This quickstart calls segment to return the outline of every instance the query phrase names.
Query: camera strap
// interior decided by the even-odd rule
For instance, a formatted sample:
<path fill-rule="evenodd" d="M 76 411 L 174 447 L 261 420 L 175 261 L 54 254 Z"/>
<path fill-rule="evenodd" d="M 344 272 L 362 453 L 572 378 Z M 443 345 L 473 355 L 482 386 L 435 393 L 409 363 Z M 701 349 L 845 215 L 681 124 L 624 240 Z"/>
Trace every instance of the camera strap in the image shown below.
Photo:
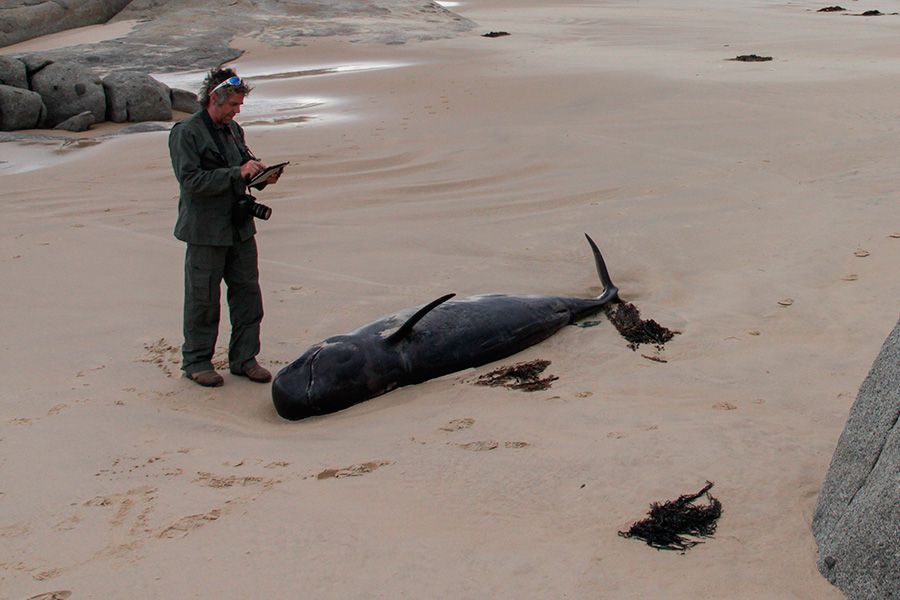
<path fill-rule="evenodd" d="M 255 156 L 249 149 L 246 144 L 242 135 L 237 135 L 235 129 L 231 126 L 235 123 L 231 122 L 226 125 L 225 131 L 226 135 L 230 136 L 235 143 L 241 155 L 242 164 L 250 160 L 258 160 Z"/>

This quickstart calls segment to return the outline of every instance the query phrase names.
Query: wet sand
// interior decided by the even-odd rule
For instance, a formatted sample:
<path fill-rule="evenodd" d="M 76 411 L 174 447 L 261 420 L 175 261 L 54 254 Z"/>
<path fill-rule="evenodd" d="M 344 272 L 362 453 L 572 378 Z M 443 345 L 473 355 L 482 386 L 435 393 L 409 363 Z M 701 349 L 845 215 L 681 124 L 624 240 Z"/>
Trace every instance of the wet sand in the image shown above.
<path fill-rule="evenodd" d="M 9 56 L 17 56 L 21 54 L 66 48 L 83 44 L 117 39 L 131 32 L 137 23 L 134 19 L 98 25 L 87 26 L 59 32 L 13 44 L 8 46 L 0 47 L 0 55 Z"/>
<path fill-rule="evenodd" d="M 507 361 L 402 389 L 328 417 L 289 424 L 275 416 L 267 387 L 225 374 L 225 387 L 207 391 L 179 377 L 183 245 L 172 237 L 177 193 L 163 132 L 121 136 L 59 155 L 42 146 L 0 143 L 3 227 L 0 237 L 0 272 L 10 284 L 2 296 L 4 397 L 0 407 L 0 598 L 23 598 L 62 589 L 79 598 L 268 597 L 347 598 L 842 598 L 815 570 L 815 545 L 809 528 L 816 497 L 855 393 L 898 315 L 900 247 L 895 122 L 900 18 L 855 19 L 817 12 L 817 3 L 665 2 L 589 2 L 571 5 L 490 0 L 460 3 L 454 10 L 480 25 L 473 33 L 448 40 L 392 45 L 359 44 L 338 38 L 311 39 L 304 47 L 271 49 L 246 40 L 238 72 L 260 75 L 242 116 L 253 151 L 268 162 L 292 161 L 279 184 L 258 194 L 275 214 L 258 228 L 265 312 L 262 363 L 275 371 L 317 341 L 447 293 L 503 292 L 596 295 L 600 289 L 583 232 L 597 240 L 624 299 L 678 334 L 653 361 L 630 349 L 604 316 L 596 327 L 571 327 Z M 650 504 L 700 489 L 710 479 L 724 510 L 715 537 L 683 554 L 660 552 L 616 534 L 644 516 Z M 557 379 L 548 390 L 529 393 L 472 384 L 497 366 L 541 359 Z M 726 60 L 751 53 L 774 57 L 770 63 L 743 63 Z M 42 160 L 40 169 L 13 173 L 16 163 Z M 501 30 L 512 34 L 491 40 L 478 34 Z M 229 333 L 222 324 L 220 360 Z M 879 7 L 863 0 L 853 10 Z"/>

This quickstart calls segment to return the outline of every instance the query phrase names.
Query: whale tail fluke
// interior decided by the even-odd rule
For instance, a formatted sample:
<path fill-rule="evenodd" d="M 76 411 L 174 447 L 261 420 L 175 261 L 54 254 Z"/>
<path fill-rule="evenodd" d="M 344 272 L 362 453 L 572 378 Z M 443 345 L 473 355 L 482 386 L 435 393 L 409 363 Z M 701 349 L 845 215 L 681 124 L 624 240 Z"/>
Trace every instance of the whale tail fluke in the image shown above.
<path fill-rule="evenodd" d="M 585 233 L 586 238 L 591 247 L 594 256 L 597 272 L 604 289 L 598 299 L 604 303 L 611 302 L 621 302 L 618 294 L 619 290 L 613 283 L 611 279 L 603 257 L 598 247 L 589 235 Z"/>

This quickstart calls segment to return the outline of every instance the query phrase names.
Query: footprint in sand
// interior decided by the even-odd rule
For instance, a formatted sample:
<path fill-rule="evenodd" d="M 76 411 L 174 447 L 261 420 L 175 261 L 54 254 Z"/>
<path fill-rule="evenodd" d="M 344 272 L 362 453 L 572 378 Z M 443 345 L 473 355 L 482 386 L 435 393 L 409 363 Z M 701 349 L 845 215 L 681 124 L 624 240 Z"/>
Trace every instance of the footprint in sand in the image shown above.
<path fill-rule="evenodd" d="M 162 539 L 171 539 L 182 538 L 195 529 L 218 519 L 222 516 L 222 509 L 214 509 L 206 513 L 187 516 L 181 519 L 159 532 L 156 536 Z"/>
<path fill-rule="evenodd" d="M 211 473 L 202 472 L 198 472 L 198 477 L 192 481 L 193 483 L 219 489 L 237 486 L 261 485 L 265 488 L 270 488 L 281 481 L 257 476 L 218 476 Z"/>
<path fill-rule="evenodd" d="M 712 405 L 712 408 L 719 410 L 724 410 L 729 411 L 736 410 L 738 407 L 730 402 L 722 401 Z"/>
<path fill-rule="evenodd" d="M 58 590 L 60 591 L 49 592 L 36 595 L 27 599 L 29 600 L 66 600 L 72 596 L 72 592 L 67 590 Z"/>
<path fill-rule="evenodd" d="M 505 448 L 516 449 L 526 448 L 531 445 L 527 442 L 521 441 L 508 441 L 503 443 Z"/>
<path fill-rule="evenodd" d="M 86 376 L 90 372 L 102 370 L 106 368 L 105 365 L 99 365 L 101 366 L 81 370 L 76 373 L 75 378 L 82 378 Z"/>
<path fill-rule="evenodd" d="M 488 451 L 493 450 L 499 447 L 500 443 L 496 441 L 489 441 L 478 441 L 467 443 L 459 443 L 455 445 L 465 450 L 474 451 Z M 530 446 L 530 442 L 520 441 L 507 441 L 502 443 L 504 448 L 511 449 L 522 449 Z"/>
<path fill-rule="evenodd" d="M 468 429 L 474 425 L 475 421 L 473 418 L 463 418 L 457 419 L 451 421 L 438 429 L 445 431 L 452 432 L 464 429 Z"/>
<path fill-rule="evenodd" d="M 617 431 L 613 431 L 606 434 L 607 439 L 621 439 L 625 438 L 629 435 L 625 432 Z M 650 432 L 659 430 L 659 425 L 651 425 L 646 427 L 642 428 L 642 431 Z"/>
<path fill-rule="evenodd" d="M 43 581 L 55 578 L 62 574 L 63 570 L 59 568 L 55 568 L 36 573 L 32 576 L 35 580 L 39 581 Z"/>
<path fill-rule="evenodd" d="M 273 461 L 263 467 L 269 469 L 279 468 L 283 468 L 289 466 L 291 462 L 283 461 Z"/>
<path fill-rule="evenodd" d="M 31 527 L 25 521 L 8 526 L 0 527 L 0 538 L 7 538 L 20 537 L 29 534 L 31 531 Z"/>
<path fill-rule="evenodd" d="M 72 515 L 53 526 L 54 531 L 69 531 L 75 528 L 82 520 L 81 516 L 76 515 Z"/>
<path fill-rule="evenodd" d="M 144 344 L 145 355 L 137 360 L 141 362 L 155 364 L 160 368 L 167 377 L 172 378 L 176 377 L 177 368 L 180 363 L 180 348 L 176 345 L 169 343 L 165 338 L 161 338 L 154 342 Z"/>
<path fill-rule="evenodd" d="M 148 530 L 149 517 L 154 510 L 157 489 L 149 486 L 142 486 L 131 489 L 124 493 L 105 496 L 98 496 L 84 502 L 82 506 L 89 507 L 112 508 L 116 509 L 109 522 L 111 527 L 118 530 L 128 523 L 127 534 L 130 539 Z M 81 516 L 76 515 L 59 525 L 69 525 L 73 528 L 82 520 Z M 138 509 L 136 515 L 132 516 L 133 509 Z"/>
<path fill-rule="evenodd" d="M 463 444 L 456 444 L 463 449 L 471 451 L 488 451 L 496 449 L 499 445 L 497 441 L 477 441 Z"/>
<path fill-rule="evenodd" d="M 48 416 L 52 416 L 58 414 L 68 407 L 63 403 L 59 404 L 56 404 L 48 410 Z"/>
<path fill-rule="evenodd" d="M 326 469 L 317 474 L 316 478 L 320 480 L 332 478 L 340 478 L 358 476 L 371 472 L 383 466 L 393 464 L 393 461 L 383 460 L 379 460 L 348 466 L 350 467 Z"/>

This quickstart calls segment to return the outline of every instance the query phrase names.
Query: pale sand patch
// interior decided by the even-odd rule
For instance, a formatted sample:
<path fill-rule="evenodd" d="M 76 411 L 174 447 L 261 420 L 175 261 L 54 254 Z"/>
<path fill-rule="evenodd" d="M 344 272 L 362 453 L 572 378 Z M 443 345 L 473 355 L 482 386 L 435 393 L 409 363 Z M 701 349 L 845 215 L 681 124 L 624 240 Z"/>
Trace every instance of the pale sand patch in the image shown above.
<path fill-rule="evenodd" d="M 177 194 L 163 132 L 110 139 L 32 171 L 0 176 L 3 338 L 0 419 L 0 588 L 16 599 L 65 588 L 76 597 L 117 597 L 134 588 L 148 597 L 471 598 L 842 598 L 816 571 L 809 525 L 820 485 L 857 388 L 896 319 L 900 294 L 896 146 L 898 18 L 870 20 L 815 14 L 816 3 L 690 1 L 584 2 L 573 4 L 487 0 L 455 9 L 480 25 L 470 37 L 399 46 L 364 45 L 321 39 L 291 50 L 253 48 L 236 67 L 296 71 L 319 65 L 400 64 L 404 67 L 260 81 L 247 103 L 307 97 L 324 99 L 305 122 L 248 127 L 248 139 L 259 157 L 293 162 L 278 185 L 259 194 L 275 215 L 258 227 L 265 310 L 262 364 L 277 370 L 310 344 L 445 293 L 519 292 L 587 295 L 600 293 L 583 231 L 599 242 L 622 296 L 664 326 L 681 331 L 656 362 L 631 351 L 606 320 L 594 328 L 569 328 L 507 362 L 549 359 L 558 379 L 550 390 L 527 394 L 466 383 L 496 365 L 399 390 L 341 413 L 300 423 L 279 421 L 265 387 L 226 374 L 225 387 L 208 391 L 179 378 L 172 349 L 180 343 L 183 245 L 171 237 Z M 715 537 L 680 557 L 617 536 L 656 502 L 698 489 L 709 479 L 725 509 Z M 724 60 L 749 52 L 774 56 L 772 63 L 744 64 Z M 458 445 L 493 440 L 491 451 L 466 451 Z M 277 486 L 257 482 L 277 463 Z M 477 34 L 498 29 L 513 35 L 489 40 Z"/>
<path fill-rule="evenodd" d="M 138 22 L 137 20 L 125 20 L 104 24 L 87 26 L 50 34 L 0 48 L 0 55 L 14 56 L 21 54 L 64 48 L 81 44 L 94 43 L 121 38 L 130 33 Z"/>

